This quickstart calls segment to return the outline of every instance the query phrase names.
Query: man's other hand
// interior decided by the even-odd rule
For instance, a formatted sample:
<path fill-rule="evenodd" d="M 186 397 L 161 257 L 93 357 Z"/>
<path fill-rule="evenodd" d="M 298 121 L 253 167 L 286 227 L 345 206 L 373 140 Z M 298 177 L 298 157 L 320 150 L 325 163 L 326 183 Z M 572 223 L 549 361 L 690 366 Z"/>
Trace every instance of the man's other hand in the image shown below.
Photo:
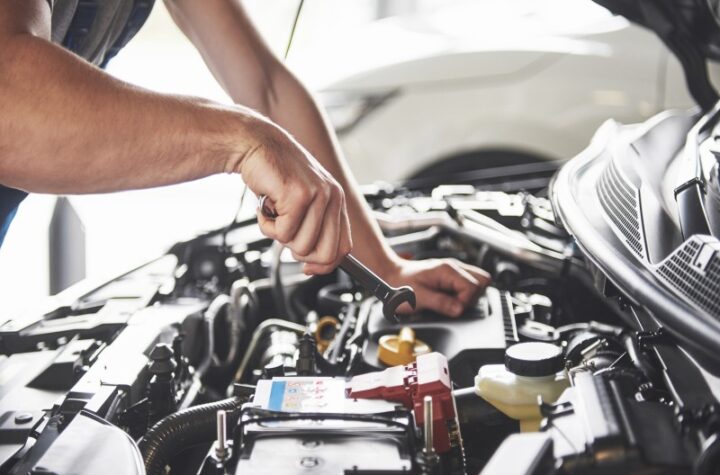
<path fill-rule="evenodd" d="M 477 267 L 452 259 L 432 259 L 417 261 L 397 259 L 389 271 L 382 273 L 386 280 L 392 285 L 410 285 L 415 290 L 417 301 L 416 310 L 428 309 L 453 318 L 459 317 L 464 310 L 476 304 L 478 300 L 491 280 L 490 275 L 485 271 Z M 413 310 L 406 303 L 398 308 L 398 313 L 409 313 Z"/>

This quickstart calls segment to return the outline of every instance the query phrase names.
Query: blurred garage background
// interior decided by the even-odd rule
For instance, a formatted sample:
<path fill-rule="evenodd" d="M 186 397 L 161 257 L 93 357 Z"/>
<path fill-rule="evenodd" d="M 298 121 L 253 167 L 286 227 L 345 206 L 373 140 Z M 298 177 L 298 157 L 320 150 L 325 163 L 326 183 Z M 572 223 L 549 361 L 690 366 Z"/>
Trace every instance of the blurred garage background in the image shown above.
<path fill-rule="evenodd" d="M 338 130 L 350 164 L 360 181 L 419 179 L 425 174 L 463 174 L 484 164 L 502 165 L 568 158 L 582 149 L 603 119 L 611 116 L 626 122 L 641 121 L 661 109 L 690 105 L 676 65 L 654 36 L 584 0 L 306 0 L 287 63 L 319 96 Z M 69 198 L 85 234 L 70 238 L 78 254 L 66 256 L 81 265 L 79 271 L 92 279 L 103 279 L 132 268 L 165 251 L 173 242 L 228 223 L 235 215 L 243 185 L 238 176 L 217 176 L 187 184 L 148 190 Z M 160 1 L 143 31 L 109 65 L 109 71 L 121 79 L 158 91 L 194 95 L 224 102 L 230 101 L 206 69 L 198 54 L 173 24 Z M 4 308 L 14 314 L 51 293 L 49 273 L 49 229 L 56 201 L 55 196 L 33 195 L 24 202 L 0 252 L 0 286 Z M 298 7 L 298 0 L 245 0 L 246 7 L 272 48 L 282 57 Z M 253 200 L 248 200 L 245 212 L 253 213 Z"/>

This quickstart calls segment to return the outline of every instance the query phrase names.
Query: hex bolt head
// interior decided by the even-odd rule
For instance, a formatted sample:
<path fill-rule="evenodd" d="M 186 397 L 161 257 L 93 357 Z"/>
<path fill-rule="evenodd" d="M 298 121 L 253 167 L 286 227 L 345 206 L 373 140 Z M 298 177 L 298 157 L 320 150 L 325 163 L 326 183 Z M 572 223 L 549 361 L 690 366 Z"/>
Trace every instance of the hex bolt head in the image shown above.
<path fill-rule="evenodd" d="M 317 457 L 311 456 L 305 456 L 307 457 L 303 457 L 300 461 L 300 465 L 304 468 L 314 468 L 320 465 L 320 461 Z"/>
<path fill-rule="evenodd" d="M 25 424 L 29 423 L 33 421 L 33 415 L 29 413 L 19 413 L 15 415 L 14 422 L 17 424 Z"/>

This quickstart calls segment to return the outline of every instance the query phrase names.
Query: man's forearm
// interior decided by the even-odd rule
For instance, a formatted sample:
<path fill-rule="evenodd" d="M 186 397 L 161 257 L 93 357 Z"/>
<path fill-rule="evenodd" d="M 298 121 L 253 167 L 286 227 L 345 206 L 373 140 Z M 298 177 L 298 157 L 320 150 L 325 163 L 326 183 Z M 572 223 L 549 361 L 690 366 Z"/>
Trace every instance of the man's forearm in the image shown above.
<path fill-rule="evenodd" d="M 258 215 L 258 224 L 265 235 L 286 245 L 311 273 L 330 272 L 353 246 L 341 187 L 294 138 L 266 118 L 246 108 L 222 106 L 198 99 L 174 97 L 145 91 L 117 80 L 49 42 L 50 30 L 49 10 L 44 0 L 7 0 L 0 11 L 0 183 L 30 191 L 62 193 L 102 192 L 155 186 L 185 181 L 221 172 L 241 173 L 248 188 L 258 195 L 267 195 L 275 204 L 277 218 L 271 220 Z"/>
<path fill-rule="evenodd" d="M 93 193 L 171 184 L 225 171 L 237 171 L 244 155 L 256 145 L 264 130 L 263 121 L 250 111 L 223 107 L 198 99 L 160 95 L 121 82 L 47 41 L 28 34 L 16 34 L 4 39 L 0 56 L 0 183 L 33 192 L 62 193 Z"/>

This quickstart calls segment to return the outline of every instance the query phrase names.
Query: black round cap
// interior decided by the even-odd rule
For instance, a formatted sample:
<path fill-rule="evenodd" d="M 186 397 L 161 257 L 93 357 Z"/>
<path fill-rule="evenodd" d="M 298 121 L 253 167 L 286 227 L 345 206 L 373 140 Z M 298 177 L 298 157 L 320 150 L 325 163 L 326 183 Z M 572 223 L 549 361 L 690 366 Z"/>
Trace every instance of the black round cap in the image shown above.
<path fill-rule="evenodd" d="M 564 365 L 564 361 L 562 349 L 556 345 L 542 342 L 526 342 L 516 344 L 506 349 L 505 356 L 505 367 L 511 372 L 519 376 L 538 377 L 553 375 L 563 369 Z"/>
<path fill-rule="evenodd" d="M 151 361 L 149 363 L 148 369 L 151 374 L 161 375 L 162 374 L 170 374 L 176 369 L 177 364 L 174 358 L 174 353 L 171 347 L 165 343 L 158 343 L 151 351 L 149 357 Z"/>

